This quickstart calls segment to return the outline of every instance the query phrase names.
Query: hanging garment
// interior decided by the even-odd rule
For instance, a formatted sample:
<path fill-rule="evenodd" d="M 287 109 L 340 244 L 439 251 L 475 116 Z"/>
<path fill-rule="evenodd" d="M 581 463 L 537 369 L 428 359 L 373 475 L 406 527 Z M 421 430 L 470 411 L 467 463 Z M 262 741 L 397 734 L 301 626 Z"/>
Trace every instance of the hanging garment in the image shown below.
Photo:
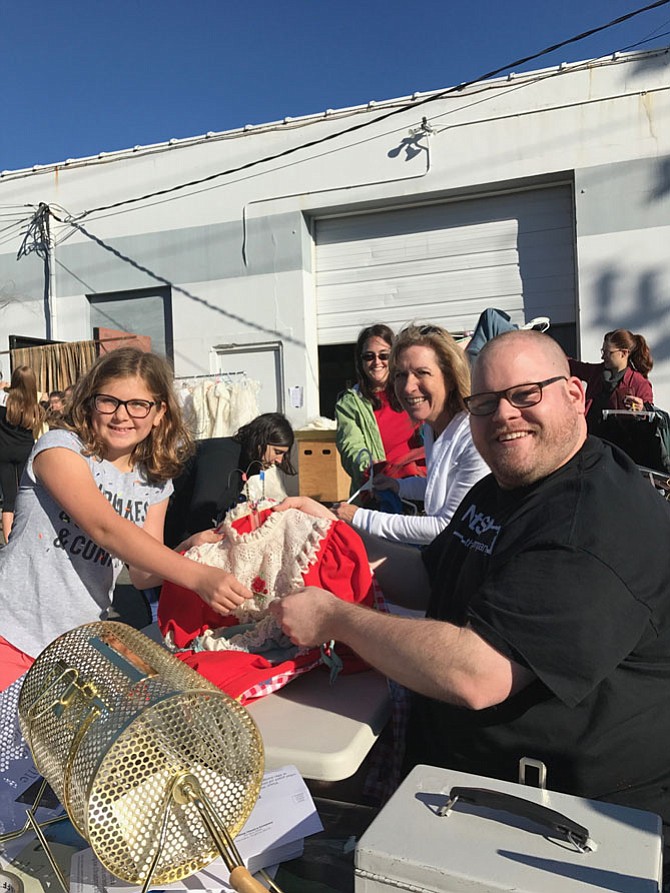
<path fill-rule="evenodd" d="M 296 676 L 322 663 L 333 666 L 341 659 L 345 671 L 353 672 L 367 667 L 360 659 L 342 646 L 337 646 L 335 655 L 327 648 L 298 648 L 285 636 L 269 611 L 269 602 L 307 586 L 318 586 L 345 600 L 373 606 L 372 576 L 363 544 L 357 533 L 347 523 L 315 518 L 295 509 L 284 512 L 251 512 L 235 520 L 229 515 L 219 529 L 225 536 L 222 542 L 195 547 L 186 553 L 190 559 L 229 571 L 255 595 L 229 615 L 223 616 L 209 608 L 196 593 L 167 582 L 163 585 L 158 612 L 159 625 L 167 646 L 181 659 L 223 690 L 243 703 L 276 690 Z"/>

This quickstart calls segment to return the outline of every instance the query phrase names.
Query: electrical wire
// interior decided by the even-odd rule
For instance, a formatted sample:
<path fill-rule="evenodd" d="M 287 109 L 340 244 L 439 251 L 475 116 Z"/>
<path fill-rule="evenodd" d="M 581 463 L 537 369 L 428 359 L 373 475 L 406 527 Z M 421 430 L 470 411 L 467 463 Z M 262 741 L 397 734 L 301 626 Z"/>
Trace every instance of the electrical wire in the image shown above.
<path fill-rule="evenodd" d="M 149 193 L 89 209 L 78 214 L 74 219 L 81 220 L 90 215 L 169 194 L 249 169 L 264 163 L 273 161 L 376 124 L 411 108 L 417 108 L 463 90 L 483 80 L 487 80 L 512 68 L 522 65 L 620 24 L 646 12 L 667 5 L 670 0 L 656 0 L 654 2 L 618 17 L 603 25 L 595 27 L 490 71 L 470 80 L 418 100 L 412 100 L 373 119 L 364 121 L 344 129 L 289 148 L 277 153 L 222 171 L 200 178 Z"/>

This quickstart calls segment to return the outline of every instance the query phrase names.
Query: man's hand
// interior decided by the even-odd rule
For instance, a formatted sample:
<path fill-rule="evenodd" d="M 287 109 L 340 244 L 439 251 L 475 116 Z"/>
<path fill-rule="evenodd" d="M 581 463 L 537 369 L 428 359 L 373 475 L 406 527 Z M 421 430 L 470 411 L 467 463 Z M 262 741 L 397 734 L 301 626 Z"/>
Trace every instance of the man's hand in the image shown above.
<path fill-rule="evenodd" d="M 336 516 L 328 509 L 320 503 L 315 500 L 308 497 L 299 497 L 286 497 L 278 506 L 273 506 L 272 511 L 285 511 L 289 509 L 296 509 L 314 517 L 330 520 L 336 520 Z"/>
<path fill-rule="evenodd" d="M 195 592 L 215 611 L 223 615 L 228 614 L 237 607 L 241 605 L 248 599 L 253 597 L 253 593 L 239 582 L 233 575 L 220 569 L 191 562 L 197 567 L 196 575 L 196 584 L 192 586 Z"/>
<path fill-rule="evenodd" d="M 284 633 L 289 636 L 292 642 L 301 647 L 313 647 L 333 639 L 332 627 L 337 610 L 344 604 L 330 593 L 317 587 L 308 587 L 271 603 L 269 609 L 280 625 Z"/>

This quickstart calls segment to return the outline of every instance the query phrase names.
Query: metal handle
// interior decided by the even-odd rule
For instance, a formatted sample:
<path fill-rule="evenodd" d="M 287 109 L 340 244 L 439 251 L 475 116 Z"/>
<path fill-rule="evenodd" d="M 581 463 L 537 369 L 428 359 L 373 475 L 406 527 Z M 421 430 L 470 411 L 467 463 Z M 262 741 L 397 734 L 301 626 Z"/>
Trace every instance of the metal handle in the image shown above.
<path fill-rule="evenodd" d="M 489 789 L 466 787 L 453 787 L 450 792 L 448 802 L 439 810 L 438 815 L 448 815 L 458 799 L 470 804 L 507 812 L 536 822 L 547 827 L 562 838 L 570 842 L 582 852 L 596 850 L 596 844 L 590 838 L 588 829 L 563 814 L 537 803 L 502 792 Z"/>

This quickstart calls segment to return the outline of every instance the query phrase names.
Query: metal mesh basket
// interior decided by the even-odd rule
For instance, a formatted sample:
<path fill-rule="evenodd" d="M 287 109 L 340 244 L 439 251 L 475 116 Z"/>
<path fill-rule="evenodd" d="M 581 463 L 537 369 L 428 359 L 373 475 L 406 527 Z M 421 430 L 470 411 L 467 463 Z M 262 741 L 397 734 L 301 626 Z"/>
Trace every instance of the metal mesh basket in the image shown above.
<path fill-rule="evenodd" d="M 176 779 L 193 776 L 233 837 L 239 832 L 257 800 L 263 772 L 263 750 L 259 731 L 243 707 L 141 633 L 121 623 L 97 622 L 77 628 L 56 639 L 37 659 L 25 678 L 19 701 L 19 722 L 37 767 L 62 802 L 76 830 L 88 841 L 105 868 L 134 885 L 151 875 L 153 885 L 176 882 L 209 863 L 220 854 L 194 805 L 174 796 Z"/>

